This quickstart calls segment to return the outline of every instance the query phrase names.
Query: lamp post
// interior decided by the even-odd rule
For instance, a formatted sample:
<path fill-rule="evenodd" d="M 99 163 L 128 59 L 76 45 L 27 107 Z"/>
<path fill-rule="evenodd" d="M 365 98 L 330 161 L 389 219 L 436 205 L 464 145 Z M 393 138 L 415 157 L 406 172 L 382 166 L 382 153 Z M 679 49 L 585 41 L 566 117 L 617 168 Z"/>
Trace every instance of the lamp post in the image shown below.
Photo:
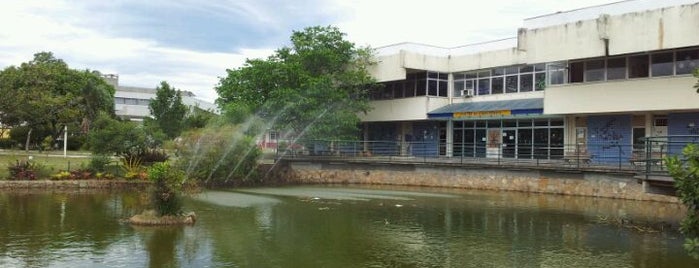
<path fill-rule="evenodd" d="M 64 158 L 67 158 L 67 125 L 64 125 L 64 137 L 63 141 L 64 149 Z"/>

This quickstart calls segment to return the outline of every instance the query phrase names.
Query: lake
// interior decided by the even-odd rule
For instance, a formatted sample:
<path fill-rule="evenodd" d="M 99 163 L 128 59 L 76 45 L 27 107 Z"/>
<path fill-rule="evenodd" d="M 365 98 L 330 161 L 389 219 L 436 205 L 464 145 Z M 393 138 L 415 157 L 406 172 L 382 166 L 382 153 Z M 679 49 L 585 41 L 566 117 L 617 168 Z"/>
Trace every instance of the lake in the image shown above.
<path fill-rule="evenodd" d="M 147 208 L 148 194 L 129 192 L 91 193 L 54 193 L 37 191 L 0 192 L 0 267 L 699 267 L 699 262 L 687 256 L 682 247 L 684 238 L 676 230 L 683 213 L 679 205 L 673 204 L 597 198 L 451 189 L 377 186 L 298 186 L 294 187 L 211 190 L 185 198 L 185 211 L 195 211 L 198 217 L 195 226 L 173 227 L 135 227 L 120 221 Z"/>

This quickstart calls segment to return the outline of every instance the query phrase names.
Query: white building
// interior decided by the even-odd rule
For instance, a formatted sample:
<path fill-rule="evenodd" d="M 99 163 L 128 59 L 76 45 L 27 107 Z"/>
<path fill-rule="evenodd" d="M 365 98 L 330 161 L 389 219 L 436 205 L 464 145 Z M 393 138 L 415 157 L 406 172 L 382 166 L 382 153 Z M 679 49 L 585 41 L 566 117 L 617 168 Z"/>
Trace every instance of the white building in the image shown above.
<path fill-rule="evenodd" d="M 115 114 L 123 118 L 127 118 L 133 121 L 141 121 L 146 117 L 150 116 L 149 104 L 151 99 L 156 99 L 156 88 L 150 88 L 132 87 L 119 85 L 118 79 L 118 75 L 110 74 L 103 76 L 106 81 L 115 87 L 116 90 L 114 99 L 115 103 Z M 218 113 L 218 110 L 215 104 L 203 100 L 197 99 L 193 93 L 188 91 L 182 91 L 182 102 L 189 107 L 197 107 L 201 109 Z"/>
<path fill-rule="evenodd" d="M 419 44 L 405 43 L 378 48 L 378 62 L 371 74 L 386 87 L 371 93 L 373 110 L 362 116 L 365 140 L 388 141 L 400 148 L 371 148 L 375 143 L 368 143 L 366 150 L 378 155 L 383 150 L 400 152 L 405 155 L 457 157 L 498 157 L 524 159 L 558 159 L 574 151 L 588 153 L 596 163 L 631 159 L 634 150 L 642 146 L 638 137 L 699 134 L 699 95 L 692 87 L 698 81 L 690 73 L 699 66 L 699 2 L 683 0 L 631 0 L 525 19 L 515 38 L 452 48 L 442 48 Z"/>

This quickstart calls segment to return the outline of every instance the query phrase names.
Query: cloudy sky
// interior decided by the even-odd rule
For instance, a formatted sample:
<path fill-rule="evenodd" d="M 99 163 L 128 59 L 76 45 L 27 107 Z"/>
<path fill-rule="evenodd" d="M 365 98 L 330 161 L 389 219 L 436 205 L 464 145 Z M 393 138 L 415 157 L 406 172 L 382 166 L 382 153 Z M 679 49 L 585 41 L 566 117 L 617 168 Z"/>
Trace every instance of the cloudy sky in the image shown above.
<path fill-rule="evenodd" d="M 288 39 L 292 31 L 315 25 L 335 25 L 347 34 L 347 38 L 356 44 L 377 47 L 403 42 L 415 42 L 447 47 L 513 37 L 525 18 L 594 5 L 614 2 L 614 0 L 542 0 L 456 1 L 442 0 L 420 1 L 388 0 L 296 0 L 292 1 L 270 0 L 123 0 L 101 1 L 47 0 L 1 0 L 0 5 L 0 69 L 31 60 L 34 53 L 41 51 L 50 51 L 76 69 L 90 69 L 119 74 L 121 85 L 154 87 L 163 79 L 179 89 L 190 90 L 203 99 L 213 101 L 217 96 L 213 89 L 226 70 L 240 67 L 246 58 L 266 57 L 275 49 L 288 44 Z"/>

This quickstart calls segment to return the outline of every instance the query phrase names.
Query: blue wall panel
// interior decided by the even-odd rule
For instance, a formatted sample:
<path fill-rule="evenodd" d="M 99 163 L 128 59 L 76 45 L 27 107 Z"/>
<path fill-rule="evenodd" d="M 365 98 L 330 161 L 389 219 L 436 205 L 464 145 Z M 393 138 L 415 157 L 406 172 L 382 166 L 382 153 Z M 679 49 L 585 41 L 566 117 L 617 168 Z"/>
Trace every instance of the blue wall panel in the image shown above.
<path fill-rule="evenodd" d="M 439 155 L 439 143 L 438 122 L 419 122 L 413 123 L 413 142 L 411 142 L 412 152 L 413 156 L 426 156 L 435 157 Z"/>
<path fill-rule="evenodd" d="M 588 138 L 587 142 L 588 150 L 594 162 L 617 164 L 623 164 L 627 163 L 631 155 L 632 134 L 631 119 L 630 115 L 607 115 L 603 116 L 592 116 L 588 117 Z"/>
<path fill-rule="evenodd" d="M 686 136 L 688 135 L 695 136 L 699 135 L 699 113 L 674 113 L 668 115 L 668 135 L 673 136 Z M 687 143 L 693 142 L 694 143 L 698 142 L 695 137 L 669 137 L 670 142 L 668 150 L 668 154 L 679 154 Z"/>

